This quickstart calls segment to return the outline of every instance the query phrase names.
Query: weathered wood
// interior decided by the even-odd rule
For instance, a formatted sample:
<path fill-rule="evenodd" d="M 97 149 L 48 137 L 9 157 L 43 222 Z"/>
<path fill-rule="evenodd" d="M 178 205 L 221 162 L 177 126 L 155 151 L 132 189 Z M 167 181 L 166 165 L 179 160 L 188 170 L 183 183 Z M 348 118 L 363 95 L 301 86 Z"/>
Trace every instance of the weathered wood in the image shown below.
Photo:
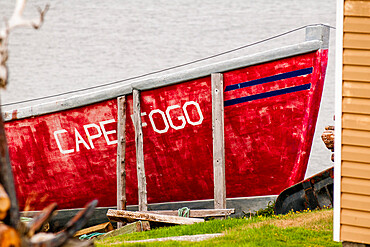
<path fill-rule="evenodd" d="M 0 246 L 12 246 L 17 247 L 21 246 L 21 239 L 17 231 L 13 228 L 3 223 L 0 223 Z"/>
<path fill-rule="evenodd" d="M 106 233 L 111 231 L 114 230 L 114 229 L 111 223 L 109 222 L 105 222 L 107 223 L 104 223 L 94 226 L 80 230 L 75 233 L 74 237 L 78 237 L 84 235 L 84 234 L 88 234 L 96 232 L 102 233 Z"/>
<path fill-rule="evenodd" d="M 117 149 L 117 209 L 122 210 L 126 210 L 126 175 L 125 162 L 126 140 L 126 97 L 122 96 L 117 98 L 117 105 L 118 111 L 117 109 L 118 114 L 117 133 L 118 142 Z M 123 225 L 120 223 L 118 223 L 118 229 Z"/>
<path fill-rule="evenodd" d="M 109 209 L 107 213 L 107 216 L 110 220 L 120 222 L 124 222 L 127 220 L 142 220 L 154 222 L 159 222 L 173 224 L 183 225 L 187 225 L 197 223 L 204 222 L 204 220 L 202 219 L 192 218 L 173 216 L 164 215 L 145 212 L 138 212 L 119 210 L 115 210 Z"/>
<path fill-rule="evenodd" d="M 0 109 L 0 184 L 2 184 L 6 192 L 9 197 L 11 203 L 10 207 L 9 212 L 3 220 L 3 222 L 11 226 L 16 229 L 17 229 L 20 223 L 20 216 L 17 198 L 16 197 L 16 193 L 12 169 L 10 161 L 8 149 L 7 142 L 1 108 Z"/>
<path fill-rule="evenodd" d="M 35 233 L 40 231 L 45 232 L 47 232 L 50 228 L 50 226 L 49 221 L 55 211 L 57 207 L 57 203 L 51 203 L 40 212 L 33 217 L 31 221 L 27 222 L 24 227 L 24 232 L 26 232 L 28 237 L 32 237 Z"/>
<path fill-rule="evenodd" d="M 110 237 L 137 232 L 146 231 L 150 230 L 150 225 L 148 221 L 137 221 L 123 226 L 119 229 L 111 231 L 106 234 L 99 236 L 95 239 L 99 240 L 104 239 Z"/>
<path fill-rule="evenodd" d="M 223 87 L 223 75 L 220 73 L 216 73 L 211 75 L 212 85 L 212 116 L 213 138 L 213 160 L 214 182 L 214 209 L 226 209 L 226 193 L 225 170 L 225 158 L 224 135 L 224 110 Z"/>
<path fill-rule="evenodd" d="M 133 89 L 133 100 L 134 122 L 135 132 L 136 154 L 137 171 L 138 185 L 138 200 L 139 211 L 147 211 L 147 200 L 146 179 L 144 163 L 143 142 L 142 122 L 141 119 L 140 92 L 136 89 Z"/>
<path fill-rule="evenodd" d="M 190 210 L 189 215 L 190 218 L 198 218 L 213 217 L 228 216 L 234 213 L 235 211 L 235 209 L 197 209 L 193 210 Z M 164 210 L 162 211 L 147 211 L 150 213 L 165 215 L 178 216 L 178 211 L 176 210 Z"/>
<path fill-rule="evenodd" d="M 3 220 L 6 216 L 9 209 L 11 205 L 11 203 L 9 197 L 4 188 L 0 183 L 0 220 Z"/>

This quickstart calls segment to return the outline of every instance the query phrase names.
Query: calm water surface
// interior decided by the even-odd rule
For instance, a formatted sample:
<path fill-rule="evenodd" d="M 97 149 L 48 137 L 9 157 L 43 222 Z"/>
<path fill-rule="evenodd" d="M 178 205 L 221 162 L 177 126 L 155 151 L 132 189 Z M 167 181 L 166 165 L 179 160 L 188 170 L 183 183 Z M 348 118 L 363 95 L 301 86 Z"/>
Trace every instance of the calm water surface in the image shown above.
<path fill-rule="evenodd" d="M 272 0 L 258 1 L 236 0 L 232 1 L 210 0 L 203 1 L 189 0 L 144 1 L 84 0 L 75 1 L 67 0 L 51 1 L 51 7 L 41 30 L 19 29 L 11 34 L 9 63 L 10 71 L 10 83 L 6 91 L 1 92 L 1 99 L 3 104 L 81 89 L 146 73 L 191 61 L 225 51 L 305 25 L 316 23 L 325 23 L 335 27 L 335 0 L 286 0 L 282 1 Z M 334 104 L 334 67 L 335 31 L 331 30 L 331 36 L 328 69 L 318 123 L 306 177 L 331 166 L 330 153 L 322 142 L 320 136 L 326 125 L 333 124 Z M 304 39 L 304 30 L 272 41 L 218 58 L 182 68 L 181 70 L 253 53 L 297 42 Z M 42 6 L 49 1 L 41 0 L 29 0 L 25 15 L 29 17 L 35 16 L 36 12 L 34 6 Z M 10 17 L 14 1 L 0 1 L 0 17 Z M 42 101 L 37 101 L 4 107 L 6 109 L 34 105 L 43 102 L 73 96 L 67 95 L 61 97 Z"/>

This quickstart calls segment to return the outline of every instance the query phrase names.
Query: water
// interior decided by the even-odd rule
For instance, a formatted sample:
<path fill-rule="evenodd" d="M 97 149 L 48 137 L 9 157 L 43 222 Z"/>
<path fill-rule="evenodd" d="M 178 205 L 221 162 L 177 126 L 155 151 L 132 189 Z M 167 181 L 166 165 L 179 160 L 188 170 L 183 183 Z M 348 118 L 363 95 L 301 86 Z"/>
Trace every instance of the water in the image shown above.
<path fill-rule="evenodd" d="M 15 30 L 10 36 L 10 57 L 8 63 L 10 70 L 10 83 L 6 90 L 1 93 L 2 104 L 4 104 L 76 90 L 147 73 L 212 55 L 272 36 L 307 24 L 325 23 L 335 27 L 335 0 L 290 0 L 280 1 L 274 0 L 256 1 L 236 0 L 232 1 L 216 0 L 199 1 L 195 0 L 138 1 L 130 0 L 122 1 L 108 0 L 104 1 L 90 0 L 68 1 L 57 0 L 52 2 L 43 27 L 37 31 L 25 28 Z M 331 30 L 331 36 L 328 67 L 322 103 L 306 177 L 333 165 L 329 158 L 331 154 L 325 147 L 320 137 L 326 125 L 333 124 L 334 106 L 334 75 L 335 31 Z M 186 69 L 213 62 L 249 54 L 301 41 L 304 37 L 304 30 L 296 33 L 215 59 L 182 68 Z M 13 10 L 14 1 L 4 1 L 0 1 L 0 17 L 10 17 Z M 37 14 L 34 6 L 42 6 L 49 1 L 41 0 L 30 1 L 24 15 L 31 18 Z M 55 99 L 49 99 L 4 107 L 8 109 L 33 105 Z M 58 98 L 70 97 L 69 94 Z"/>

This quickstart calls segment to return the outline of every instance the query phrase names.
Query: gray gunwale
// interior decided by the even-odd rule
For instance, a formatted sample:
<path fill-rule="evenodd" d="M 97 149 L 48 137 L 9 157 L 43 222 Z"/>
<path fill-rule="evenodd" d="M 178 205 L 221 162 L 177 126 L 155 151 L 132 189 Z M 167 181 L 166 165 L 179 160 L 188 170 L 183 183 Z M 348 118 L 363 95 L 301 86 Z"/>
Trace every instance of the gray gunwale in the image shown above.
<path fill-rule="evenodd" d="M 213 73 L 222 73 L 240 68 L 263 63 L 312 52 L 322 48 L 323 41 L 317 40 L 311 40 L 297 44 L 262 52 L 225 61 L 204 66 L 158 77 L 135 81 L 130 84 L 125 84 L 113 87 L 97 92 L 83 94 L 60 100 L 44 103 L 37 105 L 7 111 L 3 113 L 4 121 L 10 121 L 18 119 L 28 118 L 56 112 L 63 111 L 88 105 L 116 98 L 123 95 L 127 95 L 132 93 L 133 89 L 137 89 L 141 91 L 153 89 L 204 77 L 209 76 Z"/>

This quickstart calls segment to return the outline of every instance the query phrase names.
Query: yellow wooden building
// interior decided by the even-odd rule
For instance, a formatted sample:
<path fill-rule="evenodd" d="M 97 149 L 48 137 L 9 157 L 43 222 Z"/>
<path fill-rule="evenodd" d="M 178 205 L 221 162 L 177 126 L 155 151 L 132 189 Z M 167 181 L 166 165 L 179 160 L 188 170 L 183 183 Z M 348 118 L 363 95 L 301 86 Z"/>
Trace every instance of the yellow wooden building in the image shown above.
<path fill-rule="evenodd" d="M 350 242 L 355 246 L 363 246 L 370 243 L 370 0 L 365 1 L 349 0 L 338 0 L 337 4 L 336 57 L 336 107 L 335 114 L 336 118 L 335 129 L 335 174 L 334 197 L 334 240 L 344 242 L 344 246 Z"/>

